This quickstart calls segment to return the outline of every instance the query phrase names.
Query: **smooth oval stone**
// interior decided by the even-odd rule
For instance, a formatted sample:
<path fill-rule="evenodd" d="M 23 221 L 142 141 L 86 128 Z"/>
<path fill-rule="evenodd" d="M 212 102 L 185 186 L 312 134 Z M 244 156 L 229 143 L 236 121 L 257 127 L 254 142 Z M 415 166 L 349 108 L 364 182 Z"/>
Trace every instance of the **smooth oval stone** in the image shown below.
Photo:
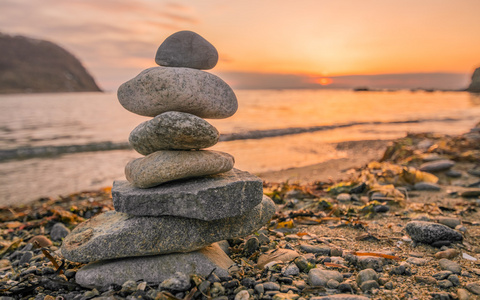
<path fill-rule="evenodd" d="M 455 165 L 455 162 L 451 160 L 435 160 L 437 161 L 428 162 L 423 164 L 418 168 L 422 171 L 427 172 L 433 172 L 444 171 L 449 169 Z"/>
<path fill-rule="evenodd" d="M 179 31 L 166 38 L 164 42 L 159 47 L 155 57 L 155 61 L 158 65 L 168 67 L 184 67 L 198 69 L 212 69 L 218 63 L 218 53 L 215 47 L 209 42 L 197 33 L 190 31 Z"/>
<path fill-rule="evenodd" d="M 460 233 L 442 224 L 435 223 L 431 222 L 417 221 L 412 221 L 407 223 L 405 228 L 407 233 L 414 241 L 423 243 L 427 244 L 431 244 L 437 241 L 460 241 L 464 238 Z"/>
<path fill-rule="evenodd" d="M 126 179 L 133 185 L 140 188 L 147 188 L 156 186 L 169 181 L 215 174 L 226 172 L 232 169 L 234 165 L 234 158 L 230 154 L 222 152 L 209 150 L 189 151 L 178 151 L 165 150 L 155 152 L 147 156 L 130 161 L 125 168 Z"/>
<path fill-rule="evenodd" d="M 239 216 L 210 221 L 170 216 L 155 217 L 141 216 L 135 216 L 114 211 L 110 211 L 99 215 L 79 225 L 64 239 L 61 249 L 62 255 L 70 261 L 81 262 L 87 262 L 117 258 L 143 256 L 181 252 L 189 252 L 197 250 L 216 242 L 223 240 L 246 236 L 256 231 L 269 221 L 275 212 L 275 205 L 269 197 L 263 196 L 262 202 L 251 210 Z"/>
<path fill-rule="evenodd" d="M 136 151 L 141 154 L 147 155 L 160 150 L 183 150 L 200 149 L 210 147 L 216 144 L 219 138 L 219 133 L 217 129 L 206 121 L 192 114 L 171 111 L 163 113 L 148 121 L 144 122 L 139 125 L 130 133 L 129 142 Z"/>
<path fill-rule="evenodd" d="M 193 114 L 202 118 L 207 118 L 220 119 L 232 116 L 236 111 L 238 107 L 236 96 L 230 86 L 218 77 L 212 74 L 198 70 L 186 68 L 177 68 L 155 67 L 144 70 L 134 78 L 122 84 L 119 88 L 117 94 L 119 101 L 124 108 L 136 114 L 153 117 L 168 111 L 178 111 Z"/>

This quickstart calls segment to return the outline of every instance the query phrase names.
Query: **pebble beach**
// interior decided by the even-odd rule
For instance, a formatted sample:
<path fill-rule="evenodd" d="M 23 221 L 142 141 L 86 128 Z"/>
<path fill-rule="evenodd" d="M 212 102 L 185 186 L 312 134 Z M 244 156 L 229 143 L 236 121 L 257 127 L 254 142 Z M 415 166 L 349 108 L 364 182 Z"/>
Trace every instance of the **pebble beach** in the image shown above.
<path fill-rule="evenodd" d="M 83 264 L 69 261 L 62 256 L 59 250 L 66 235 L 80 223 L 101 213 L 114 210 L 110 189 L 82 192 L 59 198 L 43 198 L 28 205 L 3 207 L 0 212 L 1 230 L 0 290 L 5 299 L 150 299 L 420 299 L 478 299 L 480 295 L 480 222 L 478 208 L 480 204 L 480 176 L 479 157 L 480 125 L 468 132 L 457 136 L 435 134 L 414 134 L 391 142 L 380 157 L 342 172 L 344 178 L 335 180 L 326 178 L 308 183 L 264 181 L 264 192 L 276 202 L 276 214 L 264 227 L 249 236 L 222 241 L 218 245 L 236 263 L 228 269 L 228 275 L 188 276 L 179 272 L 158 285 L 141 280 L 95 288 L 84 288 L 76 283 L 75 276 Z"/>

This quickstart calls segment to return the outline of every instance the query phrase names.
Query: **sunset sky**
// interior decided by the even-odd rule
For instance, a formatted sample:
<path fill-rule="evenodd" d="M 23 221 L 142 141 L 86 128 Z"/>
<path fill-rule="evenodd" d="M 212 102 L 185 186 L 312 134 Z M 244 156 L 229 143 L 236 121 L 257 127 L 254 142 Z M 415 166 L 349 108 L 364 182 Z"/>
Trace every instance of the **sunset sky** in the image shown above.
<path fill-rule="evenodd" d="M 480 65 L 480 0 L 362 0 L 300 0 L 296 1 L 270 0 L 250 0 L 228 1 L 215 0 L 195 1 L 151 0 L 136 1 L 114 0 L 0 0 L 0 32 L 13 35 L 23 35 L 52 41 L 64 47 L 80 59 L 104 90 L 114 90 L 123 82 L 137 75 L 141 70 L 155 65 L 154 56 L 159 44 L 169 35 L 180 30 L 192 30 L 206 38 L 218 49 L 220 61 L 211 72 L 222 77 L 235 88 L 268 88 L 343 87 L 363 85 L 386 87 L 462 88 L 466 85 L 473 70 Z"/>

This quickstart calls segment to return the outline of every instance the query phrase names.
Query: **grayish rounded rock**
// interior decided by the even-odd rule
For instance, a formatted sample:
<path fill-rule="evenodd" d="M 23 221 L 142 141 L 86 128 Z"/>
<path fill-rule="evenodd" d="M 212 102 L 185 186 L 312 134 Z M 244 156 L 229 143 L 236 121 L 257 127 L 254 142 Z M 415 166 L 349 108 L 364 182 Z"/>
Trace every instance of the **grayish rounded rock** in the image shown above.
<path fill-rule="evenodd" d="M 175 274 L 171 277 L 163 281 L 159 286 L 159 288 L 164 289 L 171 291 L 178 292 L 182 292 L 187 290 L 191 287 L 190 278 L 185 273 L 179 272 L 175 272 Z"/>
<path fill-rule="evenodd" d="M 459 225 L 461 225 L 461 220 L 457 218 L 448 217 L 440 216 L 437 219 L 439 223 L 447 226 L 451 228 L 455 228 Z"/>
<path fill-rule="evenodd" d="M 418 168 L 422 171 L 427 172 L 433 172 L 444 171 L 448 170 L 455 165 L 455 162 L 451 160 L 436 160 L 438 161 L 428 162 L 423 164 Z"/>
<path fill-rule="evenodd" d="M 191 114 L 171 111 L 163 113 L 148 121 L 144 122 L 139 125 L 130 133 L 129 140 L 130 145 L 139 153 L 143 155 L 147 155 L 160 150 L 196 150 L 213 146 L 218 142 L 219 136 L 218 130 L 213 126 L 203 119 Z"/>
<path fill-rule="evenodd" d="M 184 67 L 198 69 L 212 69 L 218 63 L 218 53 L 215 47 L 200 35 L 191 31 L 180 31 L 168 36 L 158 49 L 155 57 L 155 61 L 159 66 L 174 67 Z"/>
<path fill-rule="evenodd" d="M 214 273 L 220 277 L 228 276 L 228 268 L 235 263 L 215 244 L 213 244 L 197 251 L 186 253 L 176 253 L 164 255 L 126 258 L 117 260 L 108 260 L 91 263 L 80 269 L 76 274 L 76 283 L 88 288 L 99 288 L 115 284 L 121 285 L 128 280 L 132 280 L 136 281 L 141 279 L 150 283 L 160 283 L 174 276 L 175 272 L 181 272 L 187 275 L 197 275 L 206 277 L 215 269 Z"/>
<path fill-rule="evenodd" d="M 308 278 L 310 285 L 315 286 L 326 286 L 326 283 L 331 279 L 335 280 L 338 282 L 342 282 L 343 278 L 342 274 L 337 271 L 331 270 L 325 270 L 317 268 L 315 268 L 310 270 L 308 274 Z"/>
<path fill-rule="evenodd" d="M 441 189 L 439 185 L 433 183 L 423 182 L 419 182 L 415 184 L 413 188 L 418 191 L 438 191 Z"/>
<path fill-rule="evenodd" d="M 460 233 L 444 225 L 431 222 L 417 221 L 412 221 L 407 223 L 405 228 L 407 233 L 414 241 L 423 243 L 427 244 L 431 244 L 437 241 L 448 241 L 452 242 L 456 241 L 460 241 L 464 238 Z"/>
<path fill-rule="evenodd" d="M 52 240 L 56 241 L 66 237 L 70 232 L 70 231 L 64 224 L 59 222 L 60 223 L 55 223 L 50 232 L 50 237 L 51 235 Z"/>
<path fill-rule="evenodd" d="M 356 281 L 359 286 L 363 283 L 371 280 L 378 281 L 378 275 L 376 271 L 372 269 L 364 269 L 359 272 L 356 277 Z"/>
<path fill-rule="evenodd" d="M 247 172 L 234 169 L 225 173 L 203 177 L 165 183 L 157 187 L 146 189 L 137 188 L 126 181 L 114 181 L 112 191 L 113 204 L 116 211 L 139 216 L 162 216 L 166 215 L 208 220 L 220 219 L 240 215 L 252 209 L 262 201 L 263 193 L 263 183 L 261 179 Z"/>
<path fill-rule="evenodd" d="M 222 119 L 232 116 L 236 111 L 238 107 L 237 99 L 232 89 L 225 82 L 215 75 L 203 71 L 186 68 L 175 68 L 155 67 L 144 70 L 134 78 L 122 84 L 119 88 L 117 94 L 119 101 L 124 108 L 136 114 L 153 117 L 168 111 L 178 111 L 193 114 L 199 117 L 204 118 Z"/>
<path fill-rule="evenodd" d="M 461 274 L 462 267 L 457 263 L 451 260 L 444 258 L 443 258 L 439 260 L 439 264 L 442 269 L 445 270 L 449 271 L 455 274 Z"/>
<path fill-rule="evenodd" d="M 130 161 L 125 168 L 126 179 L 133 185 L 140 188 L 147 188 L 156 186 L 166 182 L 181 179 L 217 174 L 229 171 L 233 168 L 234 162 L 234 158 L 229 154 L 222 152 L 209 150 L 189 151 L 184 151 L 162 150 L 153 153 L 147 156 Z"/>
<path fill-rule="evenodd" d="M 87 262 L 126 257 L 131 257 L 194 251 L 221 240 L 247 236 L 260 228 L 271 219 L 275 211 L 275 205 L 270 198 L 264 196 L 262 202 L 251 210 L 239 216 L 211 221 L 169 216 L 157 217 L 140 217 L 114 211 L 103 213 L 79 225 L 64 239 L 61 249 L 62 255 L 70 261 Z"/>

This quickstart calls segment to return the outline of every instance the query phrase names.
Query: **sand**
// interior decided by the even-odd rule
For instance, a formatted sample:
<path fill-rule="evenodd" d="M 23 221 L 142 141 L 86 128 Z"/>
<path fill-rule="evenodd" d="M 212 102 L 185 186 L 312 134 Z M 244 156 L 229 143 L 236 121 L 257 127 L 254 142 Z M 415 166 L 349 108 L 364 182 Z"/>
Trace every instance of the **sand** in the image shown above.
<path fill-rule="evenodd" d="M 347 157 L 336 159 L 328 160 L 324 162 L 297 168 L 292 168 L 276 171 L 263 172 L 256 174 L 265 181 L 276 183 L 282 182 L 299 183 L 304 184 L 319 181 L 336 181 L 345 178 L 352 169 L 361 167 L 372 161 L 381 158 L 390 141 L 382 140 L 364 140 L 360 141 L 349 141 L 331 144 L 337 151 L 345 151 Z"/>

